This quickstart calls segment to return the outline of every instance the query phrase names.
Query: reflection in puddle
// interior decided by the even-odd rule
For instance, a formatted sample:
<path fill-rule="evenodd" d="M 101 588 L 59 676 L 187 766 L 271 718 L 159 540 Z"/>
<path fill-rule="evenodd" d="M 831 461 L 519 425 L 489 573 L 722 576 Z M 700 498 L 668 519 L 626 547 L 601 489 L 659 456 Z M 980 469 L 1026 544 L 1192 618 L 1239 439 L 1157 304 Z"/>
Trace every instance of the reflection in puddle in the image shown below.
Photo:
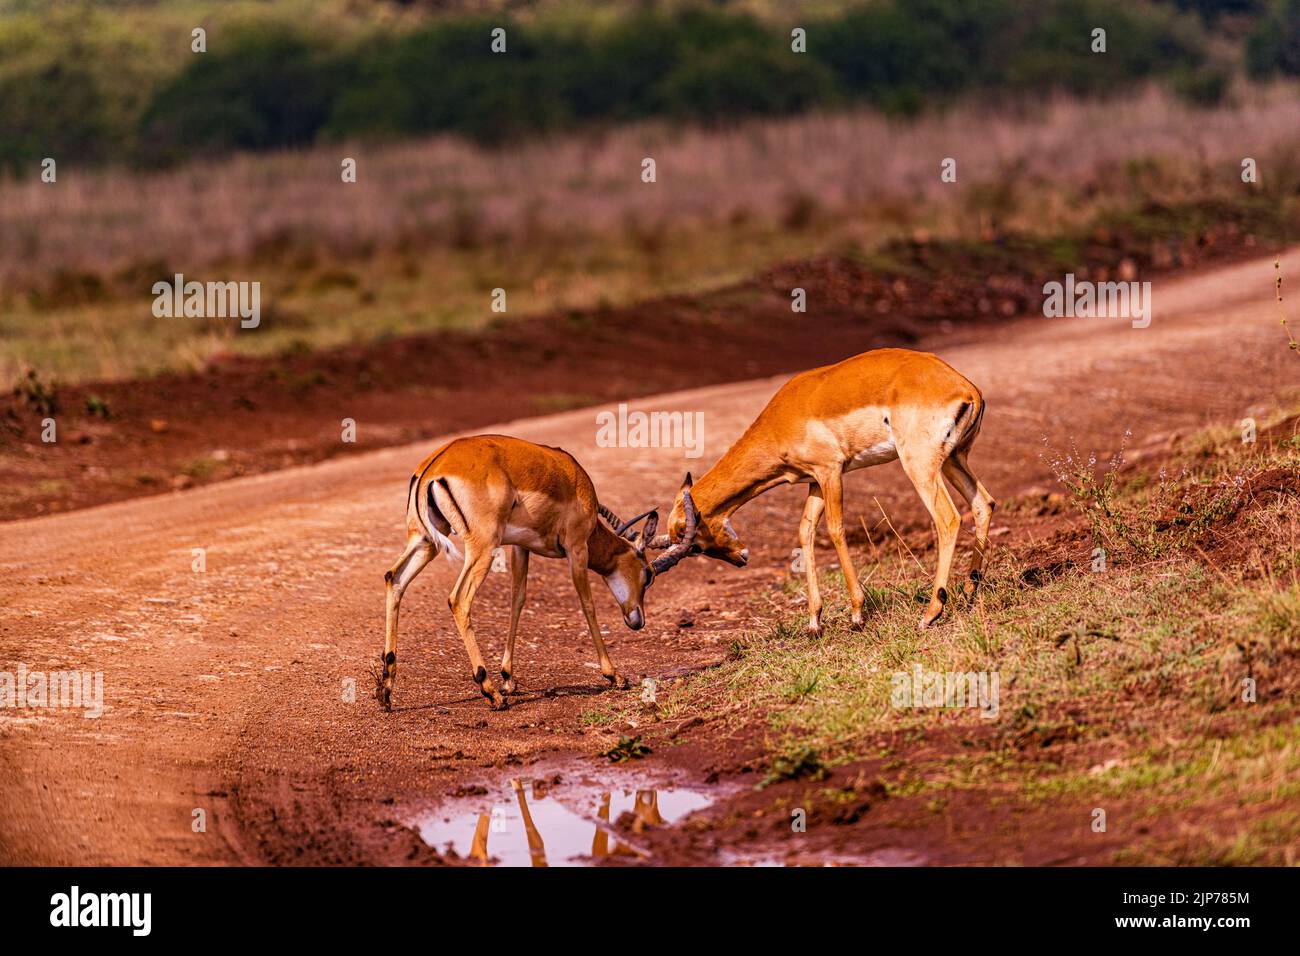
<path fill-rule="evenodd" d="M 439 851 L 450 850 L 481 865 L 530 866 L 534 867 L 588 865 L 596 858 L 623 856 L 641 859 L 649 854 L 635 842 L 635 835 L 647 827 L 669 824 L 711 803 L 710 798 L 699 792 L 679 789 L 623 789 L 607 786 L 552 787 L 543 781 L 513 779 L 508 793 L 489 794 L 477 799 L 477 805 L 461 801 L 444 808 L 417 824 L 422 840 Z M 624 813 L 630 814 L 630 826 L 612 827 Z"/>

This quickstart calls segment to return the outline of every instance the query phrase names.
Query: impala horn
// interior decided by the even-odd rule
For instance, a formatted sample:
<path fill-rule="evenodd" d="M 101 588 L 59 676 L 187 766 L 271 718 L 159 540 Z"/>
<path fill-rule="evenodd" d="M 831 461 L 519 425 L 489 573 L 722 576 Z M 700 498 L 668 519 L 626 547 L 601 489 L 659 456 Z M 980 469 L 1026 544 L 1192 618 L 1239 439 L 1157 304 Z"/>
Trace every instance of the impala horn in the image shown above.
<path fill-rule="evenodd" d="M 602 504 L 597 503 L 597 511 L 600 516 L 604 518 L 611 528 L 616 530 L 625 524 L 613 511 Z"/>
<path fill-rule="evenodd" d="M 663 550 L 672 547 L 672 542 L 668 534 L 664 533 L 657 536 L 647 535 L 646 547 L 653 550 Z M 682 487 L 684 492 L 688 492 L 693 485 L 693 481 L 690 473 L 688 473 Z M 692 539 L 694 533 L 692 529 L 691 533 Z"/>
<path fill-rule="evenodd" d="M 697 526 L 698 516 L 688 487 L 683 490 L 683 503 L 685 515 L 685 524 L 681 541 L 667 549 L 664 554 L 654 560 L 651 564 L 653 572 L 657 576 L 671 569 L 688 554 L 694 542 Z"/>
<path fill-rule="evenodd" d="M 615 529 L 618 535 L 630 541 L 635 541 L 638 533 L 630 529 L 643 519 L 650 518 L 646 525 L 646 537 L 654 535 L 657 525 L 657 509 L 651 509 L 623 523 Z"/>
<path fill-rule="evenodd" d="M 646 542 L 656 534 L 658 518 L 657 509 L 651 509 L 625 522 L 607 507 L 598 503 L 597 508 L 598 514 L 605 519 L 616 534 L 631 542 L 638 542 L 638 532 L 630 531 L 632 527 L 645 518 L 650 518 L 645 527 L 641 542 L 637 547 L 643 551 Z"/>

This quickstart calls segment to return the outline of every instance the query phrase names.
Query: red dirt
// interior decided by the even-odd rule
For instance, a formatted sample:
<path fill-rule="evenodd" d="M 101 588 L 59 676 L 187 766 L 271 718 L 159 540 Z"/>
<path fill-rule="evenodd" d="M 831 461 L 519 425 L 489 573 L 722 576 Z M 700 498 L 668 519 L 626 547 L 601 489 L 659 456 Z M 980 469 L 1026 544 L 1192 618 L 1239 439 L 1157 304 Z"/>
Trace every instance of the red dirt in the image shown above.
<path fill-rule="evenodd" d="M 406 477 L 432 441 L 180 492 L 0 526 L 0 667 L 104 672 L 107 711 L 96 721 L 66 710 L 0 711 L 0 772 L 8 782 L 0 810 L 0 862 L 36 864 L 284 863 L 442 863 L 405 825 L 439 796 L 556 757 L 593 760 L 618 734 L 583 721 L 603 688 L 561 563 L 535 561 L 516 662 L 523 697 L 506 712 L 492 714 L 475 690 L 443 601 L 453 569 L 438 561 L 415 583 L 404 602 L 395 713 L 382 714 L 367 693 L 382 640 L 382 573 L 400 549 Z M 1230 421 L 1300 398 L 1300 374 L 1276 327 L 1269 258 L 1157 285 L 1157 318 L 1145 331 L 1111 320 L 1017 319 L 964 336 L 921 339 L 983 388 L 989 407 L 971 465 L 998 498 L 1040 494 L 1051 474 L 1037 452 L 1075 442 L 1105 459 L 1131 430 L 1130 448 L 1158 447 L 1173 433 Z M 780 801 L 803 799 L 800 782 L 741 792 L 679 828 L 652 835 L 658 862 L 718 862 L 720 850 L 757 857 L 900 849 L 923 861 L 1072 862 L 1103 859 L 1105 846 L 1077 846 L 1078 806 L 989 817 L 990 793 L 974 792 L 940 812 L 877 796 L 880 769 L 869 762 L 833 774 L 831 785 L 854 787 L 856 804 L 815 808 L 805 843 L 794 844 Z M 643 632 L 624 631 L 608 597 L 597 598 L 614 661 L 627 676 L 664 679 L 721 660 L 733 638 L 751 624 L 750 597 L 785 578 L 799 510 L 798 490 L 781 488 L 747 506 L 735 522 L 754 555 L 746 570 L 689 560 L 651 590 Z M 780 382 L 769 379 L 655 397 L 641 407 L 702 411 L 708 423 L 704 455 L 687 460 L 680 449 L 598 448 L 591 409 L 506 424 L 498 429 L 569 449 L 588 467 L 604 501 L 619 511 L 668 501 L 684 470 L 706 467 L 744 427 Z M 779 345 L 783 364 L 841 357 L 881 343 L 878 330 L 820 319 L 805 351 L 769 326 L 792 322 L 775 301 L 762 299 L 743 317 L 747 334 L 719 375 L 735 376 Z M 754 779 L 754 741 L 720 739 L 708 724 L 682 727 L 679 746 L 659 746 L 642 764 L 737 783 Z M 920 507 L 896 465 L 857 474 L 846 483 L 849 523 L 875 523 L 877 498 L 903 533 L 924 536 Z M 170 395 L 113 410 L 125 432 L 159 409 L 196 450 L 218 443 L 207 424 L 235 414 L 228 405 L 190 421 L 202 380 L 183 380 Z M 505 616 L 503 575 L 491 575 L 476 608 L 484 654 L 499 655 Z M 696 355 L 682 343 L 708 341 L 710 318 L 730 322 L 719 310 L 682 306 L 695 319 L 668 318 L 643 341 L 671 328 L 678 347 L 658 355 Z M 999 512 L 995 542 L 1029 543 L 1053 532 L 1052 514 Z M 604 333 L 598 323 L 556 358 L 554 383 L 599 345 Z M 896 751 L 917 773 L 953 743 L 938 735 Z M 320 402 L 319 436 L 332 435 L 341 416 L 370 421 L 348 400 Z M 513 352 L 505 336 L 490 362 L 523 375 L 534 354 Z M 120 494 L 91 475 L 85 501 Z M 378 422 L 396 391 L 365 397 Z M 606 368 L 642 369 L 610 346 Z M 582 391 L 601 387 L 591 365 L 583 365 Z M 206 572 L 191 570 L 195 547 L 206 548 Z M 1076 742 L 1034 740 L 1025 746 L 1071 748 Z M 190 825 L 196 808 L 208 814 L 205 832 Z M 343 699 L 348 680 L 355 681 L 356 702 Z M 628 382 L 656 381 L 628 370 Z"/>

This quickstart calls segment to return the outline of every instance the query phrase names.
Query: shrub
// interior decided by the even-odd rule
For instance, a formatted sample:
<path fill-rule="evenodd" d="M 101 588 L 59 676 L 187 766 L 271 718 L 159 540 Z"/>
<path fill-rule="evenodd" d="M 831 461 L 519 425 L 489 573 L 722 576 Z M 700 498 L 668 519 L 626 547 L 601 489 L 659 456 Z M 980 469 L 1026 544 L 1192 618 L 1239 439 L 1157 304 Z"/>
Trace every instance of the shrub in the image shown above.
<path fill-rule="evenodd" d="M 1300 74 L 1300 0 L 1276 0 L 1265 17 L 1259 22 L 1247 39 L 1245 57 L 1247 70 L 1253 77 L 1262 78 L 1278 73 L 1295 76 Z"/>
<path fill-rule="evenodd" d="M 144 116 L 140 138 L 143 157 L 155 162 L 179 160 L 197 150 L 262 149 L 311 143 L 327 119 L 342 78 L 343 65 L 319 46 L 286 27 L 263 27 L 233 30 L 218 47 L 194 59 L 193 63 L 160 89 Z"/>

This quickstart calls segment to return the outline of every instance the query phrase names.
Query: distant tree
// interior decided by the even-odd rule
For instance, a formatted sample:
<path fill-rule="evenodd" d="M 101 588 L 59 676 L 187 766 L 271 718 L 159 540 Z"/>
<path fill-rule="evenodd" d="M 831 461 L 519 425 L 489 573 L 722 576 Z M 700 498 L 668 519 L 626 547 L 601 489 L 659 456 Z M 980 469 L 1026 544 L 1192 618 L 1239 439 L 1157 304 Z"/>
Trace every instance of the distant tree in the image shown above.
<path fill-rule="evenodd" d="M 1273 5 L 1248 37 L 1246 47 L 1246 66 L 1249 73 L 1257 79 L 1279 73 L 1290 75 L 1300 75 L 1300 0 L 1275 0 Z"/>

